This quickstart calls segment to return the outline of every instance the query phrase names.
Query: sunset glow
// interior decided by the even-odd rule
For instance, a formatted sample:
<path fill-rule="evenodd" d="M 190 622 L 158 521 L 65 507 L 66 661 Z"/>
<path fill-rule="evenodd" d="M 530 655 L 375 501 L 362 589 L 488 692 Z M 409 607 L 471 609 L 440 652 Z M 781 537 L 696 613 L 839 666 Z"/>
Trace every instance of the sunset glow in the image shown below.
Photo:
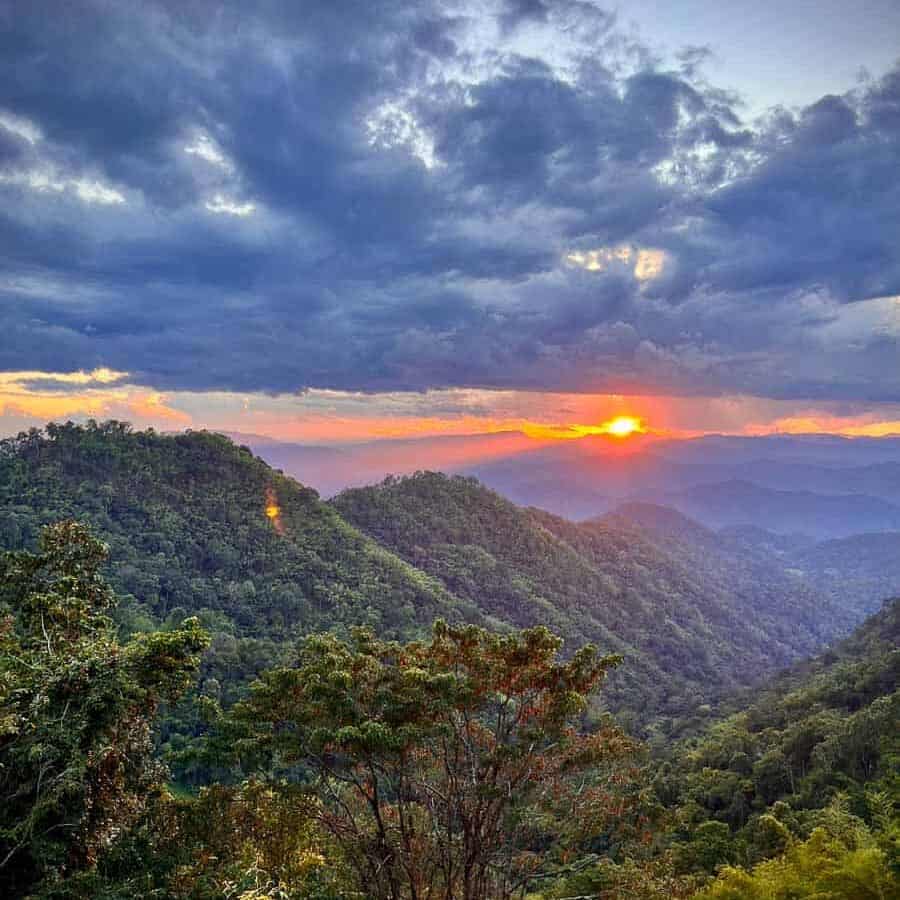
<path fill-rule="evenodd" d="M 608 421 L 603 423 L 600 427 L 599 433 L 606 434 L 618 438 L 625 438 L 633 435 L 646 433 L 647 430 L 643 422 L 640 418 L 632 416 L 618 416 Z"/>
<path fill-rule="evenodd" d="M 316 448 L 382 443 L 384 457 L 419 453 L 400 442 L 431 441 L 421 467 L 460 466 L 557 443 L 625 457 L 662 442 L 710 435 L 831 434 L 870 439 L 900 433 L 900 217 L 894 173 L 900 164 L 900 70 L 896 50 L 900 3 L 874 0 L 879 15 L 859 16 L 850 30 L 832 10 L 810 30 L 803 5 L 773 3 L 771 15 L 745 16 L 738 30 L 717 15 L 680 16 L 671 4 L 637 3 L 621 18 L 597 0 L 371 4 L 312 4 L 323 13 L 296 18 L 285 4 L 208 4 L 231 12 L 194 18 L 192 5 L 145 0 L 114 16 L 100 0 L 88 0 L 58 28 L 52 15 L 17 15 L 4 57 L 10 77 L 0 80 L 0 199 L 6 212 L 0 278 L 4 323 L 0 347 L 0 439 L 53 422 L 115 419 L 164 432 L 205 429 Z M 818 57 L 823 39 L 843 62 L 792 75 L 796 59 Z M 246 90 L 215 89 L 209 71 L 247 79 Z M 759 66 L 758 46 L 776 47 Z"/>
<path fill-rule="evenodd" d="M 385 392 L 363 395 L 356 392 L 310 389 L 299 395 L 227 392 L 161 391 L 131 382 L 128 373 L 99 369 L 75 372 L 19 371 L 0 374 L 0 438 L 53 421 L 119 418 L 140 427 L 167 430 L 189 427 L 259 435 L 282 441 L 346 444 L 369 442 L 481 436 L 484 441 L 445 446 L 455 464 L 465 464 L 539 444 L 601 436 L 632 452 L 649 439 L 694 437 L 709 433 L 753 435 L 826 433 L 857 437 L 900 435 L 900 403 L 862 404 L 854 408 L 826 401 L 772 400 L 743 395 L 691 398 L 632 394 L 570 393 L 504 390 L 448 389 L 416 393 Z"/>

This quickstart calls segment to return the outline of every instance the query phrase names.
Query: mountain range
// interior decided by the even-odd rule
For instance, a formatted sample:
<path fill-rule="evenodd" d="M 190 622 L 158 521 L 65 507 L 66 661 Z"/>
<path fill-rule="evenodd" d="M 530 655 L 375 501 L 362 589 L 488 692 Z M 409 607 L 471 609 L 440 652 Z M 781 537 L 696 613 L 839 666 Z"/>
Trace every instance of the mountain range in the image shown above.
<path fill-rule="evenodd" d="M 513 432 L 499 434 L 410 439 L 326 447 L 287 443 L 255 436 L 241 436 L 251 448 L 270 463 L 330 497 L 346 487 L 358 487 L 381 480 L 388 474 L 402 475 L 429 468 L 472 476 L 519 505 L 537 507 L 572 520 L 590 519 L 614 509 L 623 502 L 643 501 L 672 507 L 715 529 L 750 526 L 783 535 L 794 535 L 820 541 L 873 532 L 900 531 L 900 438 L 845 438 L 823 435 L 740 437 L 714 435 L 687 440 L 643 435 L 623 441 L 597 436 L 565 441 L 535 441 Z"/>
<path fill-rule="evenodd" d="M 472 478 L 426 473 L 342 492 L 331 503 L 221 435 L 199 432 L 166 436 L 111 423 L 97 426 L 51 426 L 3 442 L 0 457 L 0 540 L 7 549 L 34 546 L 42 524 L 67 516 L 87 521 L 111 547 L 109 574 L 117 590 L 127 597 L 120 614 L 123 629 L 139 630 L 196 612 L 215 635 L 203 672 L 227 691 L 272 661 L 289 654 L 297 636 L 317 630 L 344 632 L 361 623 L 390 638 L 422 635 L 436 617 L 475 622 L 498 629 L 543 624 L 562 634 L 571 650 L 588 640 L 625 658 L 606 691 L 609 707 L 644 728 L 670 720 L 814 651 L 848 631 L 877 605 L 874 594 L 841 592 L 844 571 L 855 586 L 868 575 L 859 555 L 850 553 L 843 569 L 841 547 L 821 548 L 800 541 L 798 553 L 830 555 L 836 568 L 829 580 L 805 577 L 794 554 L 771 554 L 759 538 L 718 533 L 672 510 L 632 502 L 612 514 L 576 524 L 539 508 L 521 508 Z"/>

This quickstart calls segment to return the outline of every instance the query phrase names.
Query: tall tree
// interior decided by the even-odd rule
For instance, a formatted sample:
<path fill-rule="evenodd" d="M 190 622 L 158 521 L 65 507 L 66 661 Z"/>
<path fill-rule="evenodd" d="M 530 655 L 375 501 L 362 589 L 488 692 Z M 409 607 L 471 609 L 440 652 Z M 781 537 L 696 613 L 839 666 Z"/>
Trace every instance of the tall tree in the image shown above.
<path fill-rule="evenodd" d="M 99 573 L 107 550 L 84 526 L 67 520 L 44 529 L 39 553 L 5 553 L 0 561 L 0 896 L 22 896 L 41 882 L 45 884 L 93 866 L 102 850 L 136 819 L 166 772 L 151 756 L 150 724 L 160 701 L 174 699 L 188 687 L 207 639 L 196 620 L 188 620 L 177 630 L 141 635 L 121 645 L 108 614 L 116 598 Z"/>
<path fill-rule="evenodd" d="M 561 641 L 543 627 L 501 637 L 474 626 L 455 627 L 438 621 L 429 642 L 386 643 L 359 629 L 349 644 L 327 635 L 306 640 L 296 666 L 267 672 L 235 713 L 237 723 L 250 731 L 252 748 L 264 748 L 283 765 L 305 767 L 313 776 L 322 801 L 320 820 L 341 848 L 366 896 L 392 900 L 509 898 L 557 862 L 573 859 L 557 850 L 568 840 L 575 848 L 582 824 L 595 835 L 625 808 L 613 785 L 627 769 L 623 760 L 635 747 L 611 726 L 586 735 L 574 728 L 590 694 L 596 691 L 616 657 L 601 658 L 588 646 L 563 663 L 556 660 Z"/>

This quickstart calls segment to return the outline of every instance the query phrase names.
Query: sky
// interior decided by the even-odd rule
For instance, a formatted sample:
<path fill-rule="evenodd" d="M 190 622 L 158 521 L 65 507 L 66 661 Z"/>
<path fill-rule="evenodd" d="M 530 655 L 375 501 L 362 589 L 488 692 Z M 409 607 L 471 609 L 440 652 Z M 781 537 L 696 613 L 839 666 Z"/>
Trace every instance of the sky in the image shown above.
<path fill-rule="evenodd" d="M 118 418 L 166 430 L 205 427 L 312 443 L 518 431 L 540 440 L 579 437 L 615 415 L 635 415 L 658 434 L 805 432 L 900 433 L 900 5 L 893 0 L 795 2 L 703 0 L 606 5 L 585 0 L 407 0 L 244 3 L 0 0 L 0 434 L 11 434 L 51 419 Z"/>

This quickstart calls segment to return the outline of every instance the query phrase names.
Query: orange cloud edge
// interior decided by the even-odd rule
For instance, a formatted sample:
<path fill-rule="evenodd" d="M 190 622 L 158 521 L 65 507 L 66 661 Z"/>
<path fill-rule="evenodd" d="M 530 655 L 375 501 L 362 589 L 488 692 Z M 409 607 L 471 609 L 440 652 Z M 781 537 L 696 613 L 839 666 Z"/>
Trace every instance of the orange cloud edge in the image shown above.
<path fill-rule="evenodd" d="M 852 415 L 839 415 L 811 404 L 750 397 L 690 398 L 644 394 L 624 395 L 454 389 L 417 394 L 363 394 L 324 390 L 277 396 L 220 392 L 163 392 L 128 382 L 129 373 L 102 368 L 89 372 L 0 372 L 0 429 L 7 434 L 51 420 L 98 418 L 126 418 L 138 427 L 195 428 L 254 433 L 271 439 L 315 443 L 348 443 L 385 439 L 517 435 L 539 443 L 601 437 L 623 443 L 641 443 L 635 439 L 684 438 L 710 434 L 766 435 L 771 434 L 831 434 L 852 437 L 881 437 L 900 434 L 900 405 L 888 405 Z M 451 408 L 442 414 L 431 411 Z"/>

